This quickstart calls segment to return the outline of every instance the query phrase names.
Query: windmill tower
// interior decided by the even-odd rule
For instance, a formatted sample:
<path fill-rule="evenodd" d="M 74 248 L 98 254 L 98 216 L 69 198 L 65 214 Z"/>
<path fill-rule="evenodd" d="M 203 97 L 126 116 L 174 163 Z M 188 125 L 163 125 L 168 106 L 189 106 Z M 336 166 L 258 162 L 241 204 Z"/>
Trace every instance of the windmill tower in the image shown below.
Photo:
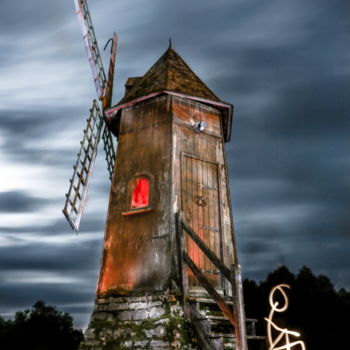
<path fill-rule="evenodd" d="M 220 100 L 200 79 L 170 45 L 166 51 L 144 76 L 129 78 L 125 85 L 125 95 L 119 103 L 110 108 L 116 46 L 116 35 L 114 35 L 108 81 L 105 77 L 91 20 L 85 0 L 75 0 L 98 96 L 102 102 L 103 116 L 96 100 L 93 104 L 63 211 L 73 229 L 78 230 L 100 135 L 104 141 L 109 172 L 112 181 L 100 273 L 94 311 L 81 349 L 91 350 L 104 349 L 224 349 L 224 342 L 240 350 L 247 350 L 247 341 L 241 282 L 234 235 L 224 144 L 230 140 L 233 106 Z M 118 138 L 118 149 L 115 157 L 111 132 Z"/>

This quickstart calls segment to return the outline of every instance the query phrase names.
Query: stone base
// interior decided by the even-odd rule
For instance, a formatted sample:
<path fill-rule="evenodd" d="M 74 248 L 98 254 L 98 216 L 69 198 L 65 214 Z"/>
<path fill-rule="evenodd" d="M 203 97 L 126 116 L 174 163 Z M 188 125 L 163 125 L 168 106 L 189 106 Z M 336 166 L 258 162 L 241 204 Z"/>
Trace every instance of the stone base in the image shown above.
<path fill-rule="evenodd" d="M 183 317 L 183 311 L 181 306 L 174 296 L 165 294 L 157 296 L 127 297 L 114 297 L 103 299 L 97 299 L 89 326 L 85 334 L 85 339 L 80 346 L 80 350 L 112 350 L 135 349 L 155 349 L 159 350 L 172 349 L 178 349 L 191 350 L 198 349 L 193 338 L 190 324 Z"/>

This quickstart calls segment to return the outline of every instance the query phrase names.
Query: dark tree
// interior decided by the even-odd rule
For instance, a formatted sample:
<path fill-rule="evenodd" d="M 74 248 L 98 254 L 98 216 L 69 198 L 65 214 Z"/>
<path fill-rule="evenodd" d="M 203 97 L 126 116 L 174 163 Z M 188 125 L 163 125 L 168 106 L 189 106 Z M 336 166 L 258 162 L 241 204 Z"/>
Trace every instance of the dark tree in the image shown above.
<path fill-rule="evenodd" d="M 73 329 L 73 321 L 71 316 L 67 313 L 63 313 L 54 307 L 45 305 L 45 302 L 37 301 L 30 310 L 21 311 L 16 313 L 14 320 L 5 321 L 0 317 L 0 349 L 23 350 L 76 350 L 83 338 L 82 331 Z"/>
<path fill-rule="evenodd" d="M 292 288 L 287 292 L 289 300 L 289 307 L 287 311 L 276 318 L 276 322 L 279 326 L 298 331 L 302 334 L 302 338 L 306 344 L 307 350 L 315 350 L 346 349 L 349 347 L 347 334 L 350 328 L 350 293 L 343 289 L 337 292 L 328 277 L 323 275 L 315 276 L 309 268 L 303 267 L 296 276 L 283 266 L 268 275 L 266 280 L 258 284 L 254 281 L 248 280 L 244 280 L 244 293 L 247 317 L 259 318 L 259 333 L 266 335 L 266 322 L 263 317 L 267 317 L 270 310 L 268 296 L 272 288 L 277 285 L 283 283 L 289 284 Z"/>

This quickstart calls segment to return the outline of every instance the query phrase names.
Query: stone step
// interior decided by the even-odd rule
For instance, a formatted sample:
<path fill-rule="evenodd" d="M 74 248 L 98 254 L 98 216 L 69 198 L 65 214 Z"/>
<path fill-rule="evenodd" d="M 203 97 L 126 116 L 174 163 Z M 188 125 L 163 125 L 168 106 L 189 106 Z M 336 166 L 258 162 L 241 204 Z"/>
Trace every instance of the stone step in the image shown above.
<path fill-rule="evenodd" d="M 210 325 L 212 332 L 218 332 L 224 334 L 234 334 L 234 328 L 232 324 L 230 322 L 225 316 L 221 316 L 208 314 L 202 314 L 202 317 L 198 318 L 198 320 L 208 320 L 210 323 Z M 252 337 L 255 336 L 255 332 L 252 328 L 250 323 L 257 322 L 257 320 L 255 319 L 247 319 L 247 330 L 248 336 Z"/>
<path fill-rule="evenodd" d="M 187 301 L 190 302 L 195 302 L 203 304 L 208 304 L 215 305 L 217 306 L 216 302 L 212 299 L 203 297 L 187 297 Z M 224 298 L 226 303 L 230 305 L 233 305 L 233 301 Z"/>

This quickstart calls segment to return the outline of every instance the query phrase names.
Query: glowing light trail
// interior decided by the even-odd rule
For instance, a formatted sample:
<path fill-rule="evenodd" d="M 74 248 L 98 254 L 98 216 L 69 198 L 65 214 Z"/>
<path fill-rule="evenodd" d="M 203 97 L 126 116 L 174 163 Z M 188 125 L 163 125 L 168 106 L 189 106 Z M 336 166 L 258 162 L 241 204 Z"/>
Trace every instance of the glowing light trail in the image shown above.
<path fill-rule="evenodd" d="M 300 333 L 295 331 L 288 330 L 287 328 L 281 328 L 276 325 L 273 321 L 273 319 L 275 312 L 280 313 L 285 311 L 288 309 L 289 301 L 286 293 L 283 288 L 287 288 L 290 289 L 290 286 L 286 284 L 281 284 L 274 287 L 271 291 L 269 297 L 269 301 L 271 308 L 268 318 L 264 318 L 267 322 L 267 330 L 269 346 L 269 350 L 291 350 L 295 349 L 300 346 L 300 350 L 306 350 L 304 342 L 300 340 L 291 341 L 290 337 L 300 337 Z M 283 305 L 279 307 L 279 303 L 280 302 L 276 301 L 275 294 L 277 291 L 280 292 L 283 298 Z M 273 339 L 273 335 L 275 335 L 275 339 Z"/>

